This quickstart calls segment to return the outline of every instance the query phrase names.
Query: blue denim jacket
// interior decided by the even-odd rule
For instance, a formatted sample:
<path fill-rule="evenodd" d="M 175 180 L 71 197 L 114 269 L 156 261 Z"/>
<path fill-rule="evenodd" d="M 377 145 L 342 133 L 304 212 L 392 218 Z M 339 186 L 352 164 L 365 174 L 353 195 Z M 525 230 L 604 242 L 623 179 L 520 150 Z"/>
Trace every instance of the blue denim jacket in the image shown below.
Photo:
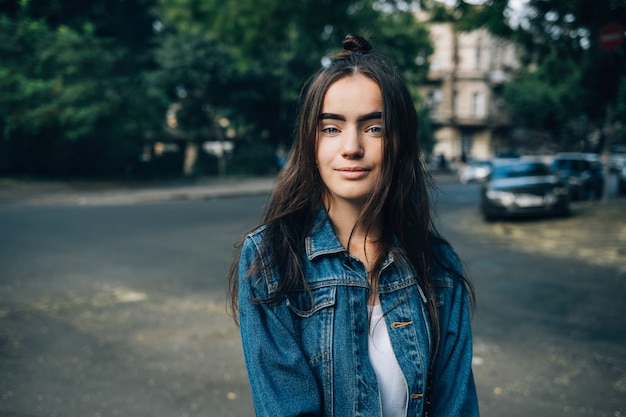
<path fill-rule="evenodd" d="M 251 298 L 266 299 L 277 289 L 280 277 L 261 255 L 264 226 L 246 237 L 240 258 L 239 287 L 240 324 L 245 359 L 257 416 L 270 417 L 304 416 L 369 417 L 382 415 L 377 379 L 368 357 L 368 316 L 367 301 L 369 294 L 367 274 L 359 260 L 349 255 L 337 238 L 326 213 L 323 209 L 306 241 L 306 253 L 303 260 L 305 273 L 311 292 L 294 293 L 275 303 L 251 302 Z M 407 416 L 422 416 L 431 348 L 428 313 L 425 298 L 415 276 L 396 262 L 389 256 L 384 263 L 378 286 L 379 296 L 394 351 L 405 378 L 408 391 Z M 446 275 L 434 276 L 440 315 L 441 337 L 434 374 L 432 416 L 478 416 L 478 404 L 471 366 L 472 343 L 467 295 L 462 284 Z M 258 274 L 251 277 L 246 275 L 254 259 L 260 256 L 262 267 Z M 458 266 L 458 260 L 450 248 L 445 250 Z"/>

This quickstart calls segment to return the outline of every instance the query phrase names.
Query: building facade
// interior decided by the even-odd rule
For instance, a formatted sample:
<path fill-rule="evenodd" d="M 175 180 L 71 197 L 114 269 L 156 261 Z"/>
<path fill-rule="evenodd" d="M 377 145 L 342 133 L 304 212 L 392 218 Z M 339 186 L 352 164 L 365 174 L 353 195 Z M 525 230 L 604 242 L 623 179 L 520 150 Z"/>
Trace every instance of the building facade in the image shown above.
<path fill-rule="evenodd" d="M 460 160 L 490 158 L 507 153 L 507 139 L 512 128 L 502 96 L 503 85 L 512 78 L 513 72 L 518 66 L 516 47 L 511 42 L 498 38 L 483 29 L 467 32 L 457 32 L 451 23 L 430 23 L 431 37 L 435 50 L 431 58 L 427 82 L 423 87 L 433 125 L 436 142 L 434 154 L 439 157 L 443 156 L 448 160 Z"/>

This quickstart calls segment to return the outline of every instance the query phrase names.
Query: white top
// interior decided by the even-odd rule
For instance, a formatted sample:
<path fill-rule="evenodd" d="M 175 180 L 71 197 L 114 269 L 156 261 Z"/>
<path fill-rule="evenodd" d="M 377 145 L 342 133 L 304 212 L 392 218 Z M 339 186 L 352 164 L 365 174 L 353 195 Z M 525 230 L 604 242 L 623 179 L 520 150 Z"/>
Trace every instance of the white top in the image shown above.
<path fill-rule="evenodd" d="M 388 331 L 380 304 L 373 306 L 368 306 L 371 316 L 368 341 L 370 361 L 376 374 L 379 386 L 383 412 L 383 417 L 406 417 L 408 390 L 404 376 L 399 365 L 392 347 Z"/>

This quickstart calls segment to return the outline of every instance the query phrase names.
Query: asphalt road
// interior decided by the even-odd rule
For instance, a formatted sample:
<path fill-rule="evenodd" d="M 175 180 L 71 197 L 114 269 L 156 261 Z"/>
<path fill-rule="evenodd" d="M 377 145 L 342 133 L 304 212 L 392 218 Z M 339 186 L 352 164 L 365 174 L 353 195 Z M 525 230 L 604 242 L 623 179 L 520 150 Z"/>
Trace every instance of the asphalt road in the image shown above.
<path fill-rule="evenodd" d="M 253 415 L 237 329 L 225 312 L 225 278 L 234 242 L 258 220 L 266 199 L 264 195 L 185 201 L 153 202 L 141 204 L 0 204 L 0 417 L 70 416 L 231 417 Z M 584 256 L 568 257 L 555 250 L 530 250 L 538 243 L 526 238 L 527 243 L 494 233 L 504 225 L 484 225 L 476 210 L 476 186 L 444 185 L 439 201 L 441 229 L 458 250 L 474 280 L 479 302 L 474 318 L 475 352 L 474 366 L 483 416 L 626 416 L 626 266 L 616 262 L 598 263 Z M 513 238 L 525 230 L 552 230 L 562 226 L 556 219 L 506 224 Z"/>
<path fill-rule="evenodd" d="M 463 186 L 453 184 L 444 189 L 446 203 L 442 204 L 441 226 L 458 251 L 474 281 L 479 302 L 474 317 L 474 369 L 483 416 L 626 416 L 626 308 L 622 300 L 626 299 L 626 221 L 621 200 L 609 208 L 587 203 L 575 204 L 573 217 L 566 219 L 532 219 L 515 222 L 484 223 L 475 207 L 459 189 Z M 585 222 L 596 222 L 592 214 L 596 208 L 616 216 L 603 218 L 595 231 L 588 228 Z M 596 237 L 602 226 L 607 228 L 612 226 L 620 232 Z M 617 258 L 611 253 L 614 249 L 622 255 Z"/>

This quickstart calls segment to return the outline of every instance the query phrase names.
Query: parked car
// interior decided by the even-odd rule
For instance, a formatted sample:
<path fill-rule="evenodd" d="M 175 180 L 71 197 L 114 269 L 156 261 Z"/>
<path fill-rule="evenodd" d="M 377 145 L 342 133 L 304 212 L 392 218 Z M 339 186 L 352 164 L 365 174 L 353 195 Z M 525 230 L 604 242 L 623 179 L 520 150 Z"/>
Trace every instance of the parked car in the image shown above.
<path fill-rule="evenodd" d="M 557 175 L 552 172 L 543 162 L 537 161 L 519 160 L 521 161 L 499 164 L 495 164 L 486 180 L 481 187 L 481 204 L 480 209 L 485 220 L 491 220 L 502 217 L 508 217 L 524 215 L 569 215 L 569 197 L 567 184 Z"/>
<path fill-rule="evenodd" d="M 492 162 L 489 160 L 473 160 L 461 166 L 460 166 L 458 171 L 459 181 L 464 184 L 475 181 L 480 181 L 486 178 L 490 172 L 492 167 Z"/>
<path fill-rule="evenodd" d="M 580 153 L 566 153 L 564 154 L 558 154 L 553 160 L 551 164 L 551 169 L 559 174 L 563 180 L 567 183 L 571 200 L 600 199 L 602 196 L 604 184 L 602 165 L 597 155 Z"/>

